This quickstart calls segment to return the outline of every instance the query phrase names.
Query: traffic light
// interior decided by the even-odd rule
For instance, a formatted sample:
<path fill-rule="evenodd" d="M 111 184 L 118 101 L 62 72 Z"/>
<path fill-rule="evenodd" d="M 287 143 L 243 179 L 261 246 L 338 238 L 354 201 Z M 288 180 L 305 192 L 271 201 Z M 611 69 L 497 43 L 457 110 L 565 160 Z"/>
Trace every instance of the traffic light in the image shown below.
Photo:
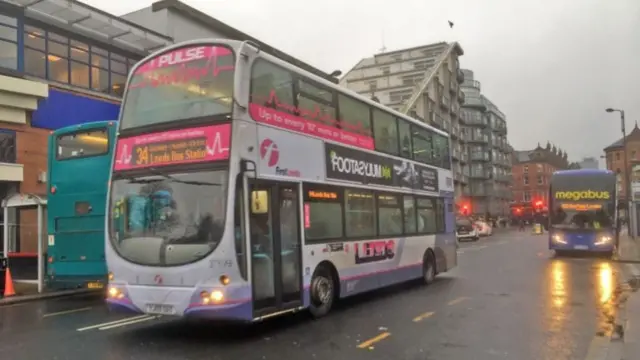
<path fill-rule="evenodd" d="M 469 215 L 469 206 L 466 204 L 465 203 L 462 207 L 461 211 L 462 215 Z"/>

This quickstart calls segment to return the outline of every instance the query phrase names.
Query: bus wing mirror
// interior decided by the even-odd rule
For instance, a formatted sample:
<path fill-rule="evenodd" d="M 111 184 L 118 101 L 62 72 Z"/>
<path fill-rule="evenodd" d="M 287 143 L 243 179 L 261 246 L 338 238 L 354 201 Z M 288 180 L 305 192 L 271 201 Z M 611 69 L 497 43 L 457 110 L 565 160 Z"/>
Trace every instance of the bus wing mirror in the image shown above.
<path fill-rule="evenodd" d="M 251 210 L 253 214 L 264 214 L 268 212 L 268 192 L 264 190 L 254 190 L 251 194 Z"/>

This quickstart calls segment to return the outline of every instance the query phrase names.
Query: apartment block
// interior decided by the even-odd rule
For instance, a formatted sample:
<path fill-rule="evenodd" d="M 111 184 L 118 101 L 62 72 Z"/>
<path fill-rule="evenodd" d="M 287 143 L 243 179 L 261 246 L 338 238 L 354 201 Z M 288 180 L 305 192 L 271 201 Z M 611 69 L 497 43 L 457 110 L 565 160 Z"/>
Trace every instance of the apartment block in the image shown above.
<path fill-rule="evenodd" d="M 460 122 L 462 127 L 462 137 L 466 138 L 469 162 L 469 186 L 464 189 L 463 195 L 473 214 L 489 214 L 508 215 L 510 203 L 513 199 L 511 189 L 511 155 L 512 149 L 507 140 L 507 124 L 506 117 L 493 102 L 481 93 L 481 83 L 474 79 L 474 72 L 463 68 L 464 81 L 461 86 L 465 101 L 462 107 Z"/>
<path fill-rule="evenodd" d="M 460 200 L 469 181 L 469 172 L 466 165 L 469 160 L 466 148 L 466 140 L 463 135 L 460 117 L 461 106 L 464 101 L 464 95 L 459 85 L 464 81 L 458 58 L 463 55 L 463 50 L 458 43 L 441 42 L 433 44 L 376 54 L 360 61 L 340 79 L 340 84 L 362 95 L 367 96 L 383 104 L 443 130 L 451 135 L 452 146 L 453 172 L 456 196 Z"/>

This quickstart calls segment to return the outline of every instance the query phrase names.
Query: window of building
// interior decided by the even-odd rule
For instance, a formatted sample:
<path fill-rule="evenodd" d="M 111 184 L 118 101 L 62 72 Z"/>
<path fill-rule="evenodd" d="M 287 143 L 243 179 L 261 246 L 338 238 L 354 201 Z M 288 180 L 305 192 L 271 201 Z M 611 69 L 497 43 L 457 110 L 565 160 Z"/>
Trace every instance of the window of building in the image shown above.
<path fill-rule="evenodd" d="M 385 75 L 389 75 L 390 73 L 390 68 L 388 67 L 382 67 L 381 70 L 382 70 L 382 74 Z"/>
<path fill-rule="evenodd" d="M 416 200 L 416 205 L 418 217 L 417 218 L 418 222 L 417 227 L 419 233 L 435 233 L 437 229 L 436 208 L 434 199 L 430 198 L 426 198 L 418 197 Z"/>
<path fill-rule="evenodd" d="M 526 175 L 528 173 L 528 169 L 529 171 L 528 165 L 526 165 L 523 167 L 523 171 Z"/>
<path fill-rule="evenodd" d="M 539 173 L 543 172 L 544 168 L 543 170 L 543 164 L 536 164 L 537 172 Z"/>
<path fill-rule="evenodd" d="M 377 81 L 373 80 L 368 82 L 368 86 L 370 91 L 374 91 L 377 90 Z"/>
<path fill-rule="evenodd" d="M 346 236 L 358 238 L 361 237 L 372 237 L 376 235 L 376 210 L 373 192 L 358 190 L 345 190 L 345 220 Z"/>
<path fill-rule="evenodd" d="M 403 209 L 403 205 L 400 200 L 400 196 L 389 194 L 378 194 L 377 197 L 379 236 L 395 236 L 403 234 L 403 220 L 402 215 Z"/>
<path fill-rule="evenodd" d="M 530 202 L 531 200 L 531 196 L 529 192 L 528 191 L 523 193 L 523 201 L 526 202 Z"/>
<path fill-rule="evenodd" d="M 16 135 L 15 131 L 3 129 L 0 129 L 0 163 L 16 163 Z"/>
<path fill-rule="evenodd" d="M 305 191 L 304 198 L 304 219 L 305 239 L 308 241 L 314 241 L 328 239 L 337 239 L 343 237 L 343 206 L 342 191 L 340 188 L 311 185 L 303 187 Z"/>
<path fill-rule="evenodd" d="M 366 104 L 362 102 L 341 94 L 338 95 L 339 111 L 339 118 L 342 128 L 347 130 L 360 132 L 361 133 L 371 133 L 371 120 L 370 107 Z"/>
<path fill-rule="evenodd" d="M 16 29 L 17 20 L 8 16 L 0 15 L 0 67 L 15 70 L 18 68 L 17 43 L 17 27 Z"/>
<path fill-rule="evenodd" d="M 404 234 L 415 234 L 417 231 L 417 210 L 415 204 L 415 197 L 408 195 L 403 196 L 404 221 Z"/>
<path fill-rule="evenodd" d="M 543 185 L 544 183 L 544 179 L 543 175 L 537 175 L 537 181 L 538 185 Z"/>
<path fill-rule="evenodd" d="M 524 177 L 523 175 L 523 184 L 525 185 L 529 185 L 529 177 L 525 175 Z"/>
<path fill-rule="evenodd" d="M 373 113 L 373 122 L 375 146 L 376 150 L 382 151 L 387 153 L 396 155 L 399 153 L 398 138 L 398 132 L 396 118 L 386 112 L 374 108 Z"/>
<path fill-rule="evenodd" d="M 616 152 L 615 156 L 618 161 L 620 160 L 620 153 L 618 152 Z"/>

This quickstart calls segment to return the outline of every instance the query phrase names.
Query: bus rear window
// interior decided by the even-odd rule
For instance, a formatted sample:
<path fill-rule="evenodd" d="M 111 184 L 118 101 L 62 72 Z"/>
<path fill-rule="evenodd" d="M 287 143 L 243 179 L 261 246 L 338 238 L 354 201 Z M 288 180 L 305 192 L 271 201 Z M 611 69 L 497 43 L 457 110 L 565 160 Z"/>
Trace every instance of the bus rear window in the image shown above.
<path fill-rule="evenodd" d="M 56 140 L 56 158 L 60 160 L 93 156 L 107 154 L 109 149 L 109 139 L 107 129 L 94 129 L 92 130 L 82 131 L 58 136 Z"/>
<path fill-rule="evenodd" d="M 139 66 L 131 76 L 125 97 L 120 129 L 127 129 L 173 121 L 218 116 L 222 118 L 231 113 L 232 106 L 235 57 L 231 49 L 223 46 L 202 45 L 175 49 L 154 58 Z"/>

